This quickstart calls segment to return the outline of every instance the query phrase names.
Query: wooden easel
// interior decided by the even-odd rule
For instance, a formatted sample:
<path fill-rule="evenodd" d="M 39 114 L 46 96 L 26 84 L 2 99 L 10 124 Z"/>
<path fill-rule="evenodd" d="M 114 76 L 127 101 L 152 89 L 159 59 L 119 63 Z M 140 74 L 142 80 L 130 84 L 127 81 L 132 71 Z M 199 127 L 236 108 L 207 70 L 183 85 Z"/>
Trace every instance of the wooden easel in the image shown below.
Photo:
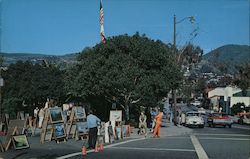
<path fill-rule="evenodd" d="M 51 124 L 50 120 L 49 111 L 47 108 L 45 111 L 45 115 L 42 126 L 41 136 L 40 141 L 42 144 L 46 141 L 51 141 L 52 139 L 53 131 L 53 127 L 49 124 Z"/>
<path fill-rule="evenodd" d="M 71 111 L 70 117 L 66 127 L 66 131 L 67 139 L 71 137 L 74 138 L 76 139 L 74 140 L 78 140 L 80 139 L 82 140 L 88 138 L 88 134 L 79 134 L 77 130 L 76 124 L 77 122 L 86 121 L 86 119 L 77 119 L 76 114 L 76 107 L 73 107 Z"/>
<path fill-rule="evenodd" d="M 0 141 L 0 152 L 4 152 L 4 147 L 1 140 Z"/>
<path fill-rule="evenodd" d="M 68 139 L 71 138 L 69 137 L 74 138 L 76 134 L 76 123 L 75 110 L 72 108 L 70 115 L 69 121 L 66 123 L 66 138 Z"/>
<path fill-rule="evenodd" d="M 15 126 L 12 132 L 12 129 L 7 131 L 12 133 L 10 134 L 7 133 L 6 139 L 6 143 L 5 150 L 6 152 L 8 150 L 12 142 L 11 136 L 12 137 L 14 135 L 18 135 L 19 134 L 17 126 Z"/>

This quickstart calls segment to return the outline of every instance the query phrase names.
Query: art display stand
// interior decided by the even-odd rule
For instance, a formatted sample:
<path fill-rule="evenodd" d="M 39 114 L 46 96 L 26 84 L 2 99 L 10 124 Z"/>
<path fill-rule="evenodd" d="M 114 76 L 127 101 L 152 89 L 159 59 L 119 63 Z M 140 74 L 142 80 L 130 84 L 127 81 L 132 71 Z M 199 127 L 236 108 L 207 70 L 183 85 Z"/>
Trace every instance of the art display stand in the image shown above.
<path fill-rule="evenodd" d="M 19 134 L 18 127 L 16 126 L 12 127 L 9 127 L 6 138 L 5 151 L 7 151 L 11 145 L 12 141 L 12 136 L 14 135 L 18 135 Z"/>
<path fill-rule="evenodd" d="M 42 144 L 46 141 L 51 141 L 52 139 L 53 132 L 53 128 L 51 123 L 50 120 L 49 111 L 47 108 L 45 111 L 44 121 L 43 119 L 42 129 L 40 137 L 40 141 Z"/>
<path fill-rule="evenodd" d="M 17 119 L 15 120 L 10 120 L 8 129 L 6 137 L 5 150 L 6 151 L 8 150 L 11 144 L 12 138 L 13 134 L 14 135 L 24 134 L 24 132 L 26 128 L 26 126 L 27 120 L 23 120 Z"/>
<path fill-rule="evenodd" d="M 84 108 L 80 107 L 73 107 L 70 115 L 69 120 L 67 123 L 66 127 L 66 131 L 67 139 L 70 138 L 75 138 L 75 140 L 77 140 L 82 139 L 80 140 L 88 139 L 88 134 L 84 133 L 79 134 L 77 127 L 77 123 L 84 122 L 86 122 L 86 116 Z M 80 115 L 77 115 L 77 111 L 78 111 L 81 110 Z"/>
<path fill-rule="evenodd" d="M 65 126 L 63 118 L 62 111 L 60 107 L 52 107 L 45 110 L 45 115 L 44 120 L 42 126 L 41 137 L 40 142 L 43 143 L 46 141 L 50 141 L 53 139 L 57 142 L 55 143 L 59 143 L 62 141 L 66 142 L 66 137 Z"/>
<path fill-rule="evenodd" d="M 69 119 L 67 123 L 66 124 L 66 133 L 67 139 L 72 138 L 74 138 L 76 135 L 76 123 L 75 110 L 74 112 L 72 108 L 72 111 L 71 111 Z"/>
<path fill-rule="evenodd" d="M 4 147 L 1 140 L 0 141 L 0 152 L 4 152 Z"/>
<path fill-rule="evenodd" d="M 6 152 L 7 151 L 10 145 L 12 140 L 11 140 L 13 135 L 24 134 L 24 130 L 26 129 L 26 125 L 27 121 L 25 120 L 15 119 L 17 120 L 10 120 L 8 129 L 6 137 L 5 148 Z"/>

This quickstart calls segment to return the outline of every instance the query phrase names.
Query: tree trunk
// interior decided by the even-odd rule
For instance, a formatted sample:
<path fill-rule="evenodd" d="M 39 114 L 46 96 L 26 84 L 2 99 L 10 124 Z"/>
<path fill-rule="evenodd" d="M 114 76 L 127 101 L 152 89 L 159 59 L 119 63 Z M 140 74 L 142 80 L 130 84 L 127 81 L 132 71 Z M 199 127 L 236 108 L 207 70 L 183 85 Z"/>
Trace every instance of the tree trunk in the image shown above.
<path fill-rule="evenodd" d="M 127 123 L 130 119 L 129 112 L 129 98 L 125 98 L 125 119 Z"/>

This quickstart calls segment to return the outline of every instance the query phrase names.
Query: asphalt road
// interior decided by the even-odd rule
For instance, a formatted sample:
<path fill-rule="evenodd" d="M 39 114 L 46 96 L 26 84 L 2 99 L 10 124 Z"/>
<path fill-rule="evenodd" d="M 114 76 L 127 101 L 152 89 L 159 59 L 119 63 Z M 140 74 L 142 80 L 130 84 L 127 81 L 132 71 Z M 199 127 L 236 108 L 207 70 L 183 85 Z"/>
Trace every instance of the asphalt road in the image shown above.
<path fill-rule="evenodd" d="M 204 159 L 208 158 L 213 159 L 249 159 L 250 143 L 250 126 L 233 125 L 233 128 L 224 128 L 220 127 L 212 128 L 207 127 L 203 128 L 192 128 L 192 134 L 188 134 L 176 136 L 167 136 L 159 138 L 154 138 L 150 137 L 148 138 L 134 139 L 123 141 L 122 142 L 105 146 L 104 152 L 98 152 L 88 151 L 87 155 L 83 157 L 81 154 L 81 146 L 84 144 L 83 141 L 78 141 L 70 140 L 65 143 L 57 144 L 54 142 L 45 143 L 42 147 L 39 142 L 39 137 L 33 137 L 30 149 L 17 151 L 12 149 L 4 153 L 0 154 L 0 158 L 9 159 L 52 159 L 56 158 L 61 159 L 67 158 L 72 159 L 78 159 L 82 158 L 87 159 L 159 159 L 196 159 L 200 158 Z"/>
<path fill-rule="evenodd" d="M 198 128 L 193 128 L 193 134 L 189 135 L 177 136 L 171 136 L 159 138 L 150 138 L 139 140 L 131 141 L 127 143 L 120 144 L 105 148 L 104 152 L 91 152 L 83 157 L 80 155 L 69 157 L 67 158 L 72 159 L 77 159 L 81 158 L 88 159 L 148 159 L 195 159 L 200 158 L 204 159 L 208 158 L 215 159 L 249 159 L 250 155 L 250 129 L 228 128 L 224 128 L 220 127 L 212 128 L 206 127 L 202 129 Z"/>

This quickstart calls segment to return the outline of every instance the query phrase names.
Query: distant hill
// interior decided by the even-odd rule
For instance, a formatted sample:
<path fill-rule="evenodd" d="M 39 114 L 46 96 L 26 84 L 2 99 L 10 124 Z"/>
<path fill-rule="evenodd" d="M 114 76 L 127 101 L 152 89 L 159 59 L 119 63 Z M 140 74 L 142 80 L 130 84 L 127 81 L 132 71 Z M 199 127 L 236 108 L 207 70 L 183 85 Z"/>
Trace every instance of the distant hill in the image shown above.
<path fill-rule="evenodd" d="M 235 68 L 236 65 L 239 65 L 248 62 L 250 62 L 250 46 L 244 45 L 225 45 L 213 50 L 207 54 L 203 55 L 203 59 L 201 63 L 200 64 L 200 69 L 196 71 L 203 72 L 225 73 L 229 73 L 233 74 L 237 71 Z M 76 59 L 78 53 L 67 54 L 65 55 L 59 56 L 53 55 L 39 54 L 17 53 L 0 53 L 4 58 L 4 65 L 8 66 L 10 64 L 15 63 L 19 60 L 26 61 L 28 60 L 34 63 L 42 63 L 44 59 L 45 60 L 49 63 L 51 64 L 55 64 L 61 67 L 61 68 L 65 68 L 65 66 L 70 65 L 77 62 Z"/>
<path fill-rule="evenodd" d="M 23 53 L 0 53 L 0 55 L 4 57 L 4 65 L 7 66 L 11 64 L 15 63 L 20 60 L 23 61 L 30 61 L 35 64 L 38 63 L 43 63 L 43 60 L 46 60 L 48 63 L 53 64 L 54 64 L 64 67 L 64 65 L 69 65 L 67 64 L 75 63 L 76 61 L 76 59 L 77 53 L 68 54 L 60 56 L 58 55 L 51 55 L 41 54 Z"/>
<path fill-rule="evenodd" d="M 204 63 L 203 67 L 209 68 L 210 66 L 210 69 L 230 73 L 234 74 L 237 70 L 236 71 L 235 66 L 250 62 L 250 46 L 246 45 L 236 45 L 230 44 L 232 45 L 225 45 L 211 51 L 203 56 Z"/>

